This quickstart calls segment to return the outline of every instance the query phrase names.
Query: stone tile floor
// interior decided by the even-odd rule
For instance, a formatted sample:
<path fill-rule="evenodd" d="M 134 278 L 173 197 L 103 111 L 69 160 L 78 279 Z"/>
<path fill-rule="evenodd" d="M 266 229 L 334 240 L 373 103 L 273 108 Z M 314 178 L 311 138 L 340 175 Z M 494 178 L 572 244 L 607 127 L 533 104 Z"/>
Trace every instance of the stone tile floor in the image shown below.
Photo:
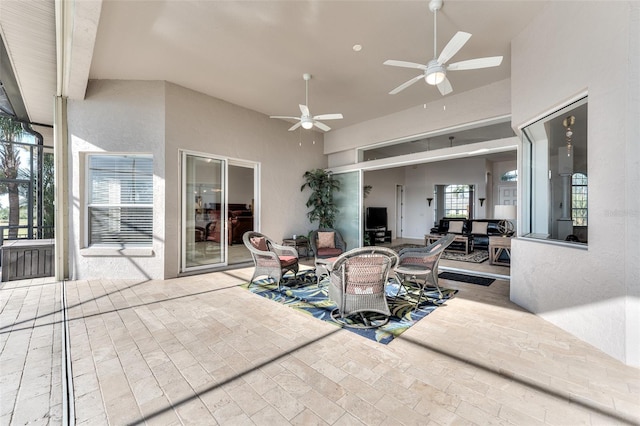
<path fill-rule="evenodd" d="M 75 417 L 77 425 L 128 424 L 177 425 L 181 424 L 230 425 L 394 425 L 503 424 L 507 425 L 640 424 L 640 370 L 628 367 L 508 301 L 508 281 L 497 281 L 488 287 L 441 280 L 441 286 L 460 289 L 458 295 L 385 347 L 238 288 L 250 278 L 253 268 L 241 269 L 161 281 L 76 281 L 66 282 L 72 366 Z M 3 283 L 0 289 L 0 337 L 1 399 L 0 424 L 62 424 L 60 283 L 33 280 Z"/>

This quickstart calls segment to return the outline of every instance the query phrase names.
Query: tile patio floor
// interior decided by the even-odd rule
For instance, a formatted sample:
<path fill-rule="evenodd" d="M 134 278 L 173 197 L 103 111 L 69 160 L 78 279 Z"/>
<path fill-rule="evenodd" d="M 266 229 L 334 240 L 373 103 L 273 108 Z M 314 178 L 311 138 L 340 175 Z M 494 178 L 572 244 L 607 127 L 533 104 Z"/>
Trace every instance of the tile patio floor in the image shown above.
<path fill-rule="evenodd" d="M 442 280 L 441 286 L 460 289 L 458 295 L 385 347 L 258 296 L 237 286 L 250 278 L 253 267 L 162 281 L 74 281 L 66 283 L 76 425 L 127 424 L 177 425 L 181 424 L 228 425 L 391 425 L 502 424 L 519 425 L 640 424 L 640 371 L 626 366 L 508 301 L 508 281 L 497 281 L 487 287 Z M 44 280 L 5 282 L 0 287 L 0 424 L 62 424 L 62 343 L 60 303 L 61 283 Z"/>

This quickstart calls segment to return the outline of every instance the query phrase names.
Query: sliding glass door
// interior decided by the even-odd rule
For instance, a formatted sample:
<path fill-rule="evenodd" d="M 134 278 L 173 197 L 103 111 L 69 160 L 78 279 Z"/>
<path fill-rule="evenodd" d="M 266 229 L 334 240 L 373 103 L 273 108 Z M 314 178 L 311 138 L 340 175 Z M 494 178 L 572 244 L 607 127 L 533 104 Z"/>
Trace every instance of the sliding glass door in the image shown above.
<path fill-rule="evenodd" d="M 226 177 L 226 160 L 192 154 L 183 152 L 182 169 L 183 194 L 182 201 L 182 254 L 181 271 L 187 271 L 226 265 L 227 260 L 227 228 Z"/>
<path fill-rule="evenodd" d="M 347 243 L 347 248 L 350 249 L 356 248 L 361 246 L 363 226 L 362 221 L 362 171 L 352 171 L 354 172 L 340 173 L 333 175 L 340 183 L 340 190 L 334 193 L 334 200 L 339 210 L 339 212 L 336 218 L 335 228 L 338 229 Z"/>

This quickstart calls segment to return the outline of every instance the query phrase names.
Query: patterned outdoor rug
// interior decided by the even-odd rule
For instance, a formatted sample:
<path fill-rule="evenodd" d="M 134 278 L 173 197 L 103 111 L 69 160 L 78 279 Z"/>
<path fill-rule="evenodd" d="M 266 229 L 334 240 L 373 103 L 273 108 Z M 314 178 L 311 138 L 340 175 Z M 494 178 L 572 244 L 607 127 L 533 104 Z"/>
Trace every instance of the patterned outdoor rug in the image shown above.
<path fill-rule="evenodd" d="M 343 325 L 333 320 L 330 313 L 336 308 L 335 303 L 328 298 L 327 289 L 328 282 L 321 282 L 319 288 L 316 283 L 315 271 L 311 270 L 301 272 L 294 278 L 291 274 L 287 274 L 288 280 L 283 280 L 280 291 L 272 280 L 268 279 L 255 280 L 253 284 L 243 284 L 242 287 L 256 294 L 295 309 L 299 310 L 316 318 L 333 324 L 339 327 L 343 327 Z M 414 303 L 410 298 L 418 294 L 408 294 L 402 289 L 399 296 L 395 298 L 399 283 L 394 279 L 390 279 L 387 288 L 387 299 L 392 315 L 387 324 L 375 329 L 359 329 L 344 327 L 345 329 L 380 343 L 387 344 L 420 320 L 432 312 L 439 306 L 443 304 L 458 291 L 442 288 L 443 298 L 439 299 L 438 292 L 434 289 L 425 291 L 427 300 L 421 303 L 418 309 L 414 310 Z"/>
<path fill-rule="evenodd" d="M 449 251 L 445 251 L 442 255 L 443 259 L 476 263 L 481 263 L 487 260 L 489 257 L 488 251 L 484 250 L 474 250 L 471 254 L 466 254 L 461 252 Z M 425 247 L 424 245 L 410 244 L 402 244 L 394 246 L 389 247 L 397 252 L 404 248 L 420 248 Z"/>

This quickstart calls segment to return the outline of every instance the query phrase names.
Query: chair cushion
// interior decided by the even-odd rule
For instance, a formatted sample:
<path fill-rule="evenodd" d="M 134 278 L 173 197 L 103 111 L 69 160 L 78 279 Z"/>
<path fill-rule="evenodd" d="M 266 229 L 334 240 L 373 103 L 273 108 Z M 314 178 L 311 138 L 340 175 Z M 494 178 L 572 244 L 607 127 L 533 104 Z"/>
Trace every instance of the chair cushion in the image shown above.
<path fill-rule="evenodd" d="M 267 242 L 266 243 L 266 238 L 262 237 L 251 237 L 250 240 L 252 245 L 257 249 L 261 251 L 268 251 Z"/>
<path fill-rule="evenodd" d="M 448 232 L 453 233 L 462 233 L 463 229 L 463 222 L 461 221 L 450 221 L 449 224 Z"/>
<path fill-rule="evenodd" d="M 317 242 L 317 247 L 318 249 L 323 248 L 335 248 L 335 233 L 333 232 L 320 232 L 320 231 L 316 234 L 318 235 Z"/>
<path fill-rule="evenodd" d="M 322 258 L 330 257 L 334 257 L 338 256 L 342 254 L 342 250 L 334 247 L 335 248 L 318 248 L 317 253 L 317 257 L 324 257 Z"/>
<path fill-rule="evenodd" d="M 472 227 L 471 234 L 484 235 L 488 234 L 487 233 L 488 222 L 479 222 L 473 221 L 472 223 Z"/>
<path fill-rule="evenodd" d="M 297 263 L 298 259 L 294 256 L 279 256 L 281 267 L 285 267 L 293 265 Z"/>

